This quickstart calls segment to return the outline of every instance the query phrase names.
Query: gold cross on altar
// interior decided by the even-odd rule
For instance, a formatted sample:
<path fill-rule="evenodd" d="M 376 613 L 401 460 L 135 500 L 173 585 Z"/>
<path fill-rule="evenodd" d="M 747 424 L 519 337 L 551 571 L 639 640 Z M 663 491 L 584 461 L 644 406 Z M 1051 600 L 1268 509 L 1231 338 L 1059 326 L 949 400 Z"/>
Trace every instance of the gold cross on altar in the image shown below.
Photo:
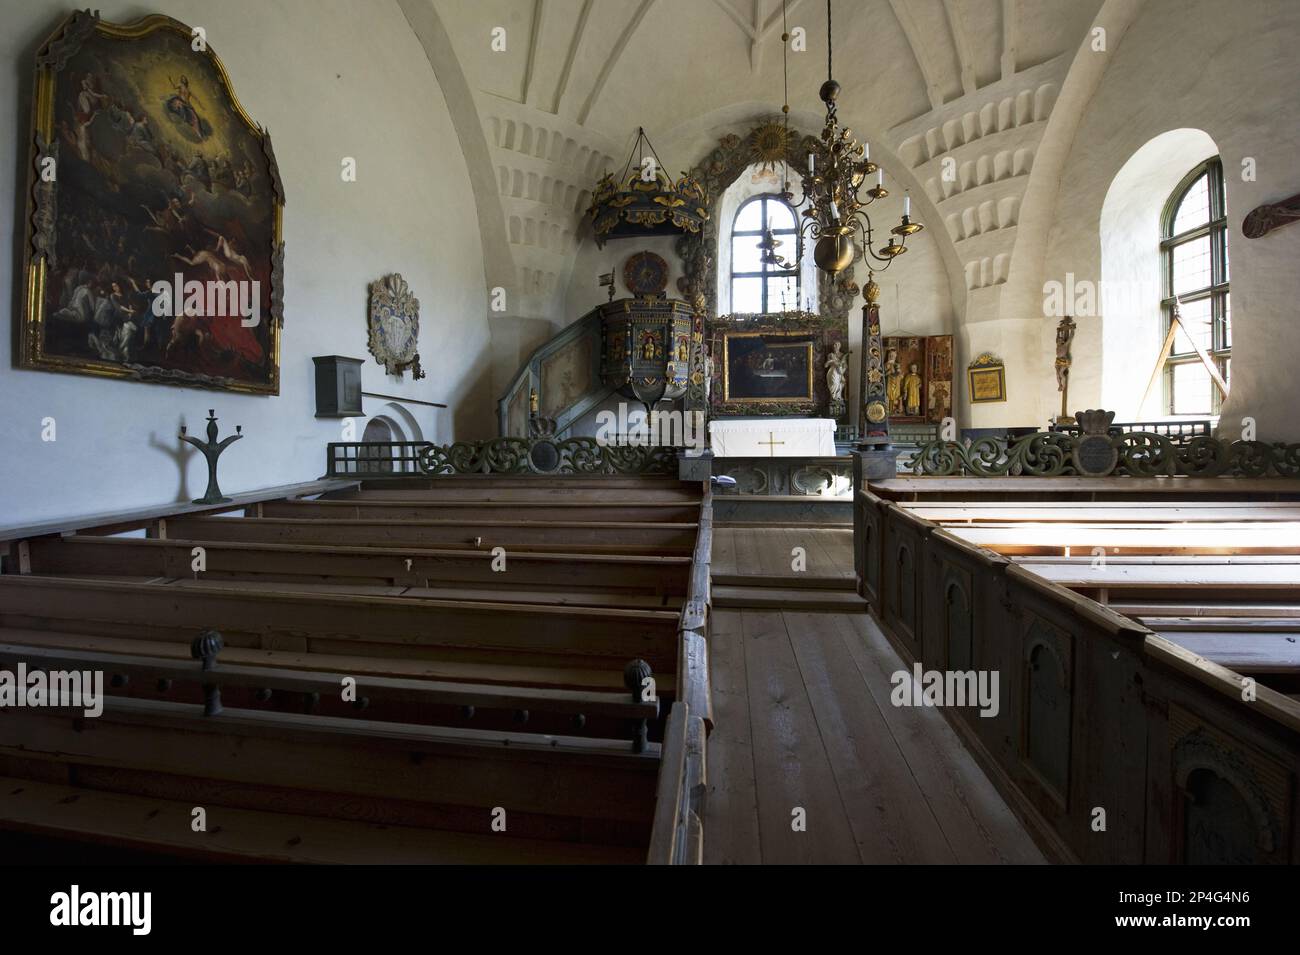
<path fill-rule="evenodd" d="M 769 447 L 770 456 L 775 456 L 774 449 L 774 445 L 783 445 L 785 441 L 778 441 L 774 440 L 774 432 L 769 431 L 769 442 L 756 442 L 761 445 L 768 445 Z"/>

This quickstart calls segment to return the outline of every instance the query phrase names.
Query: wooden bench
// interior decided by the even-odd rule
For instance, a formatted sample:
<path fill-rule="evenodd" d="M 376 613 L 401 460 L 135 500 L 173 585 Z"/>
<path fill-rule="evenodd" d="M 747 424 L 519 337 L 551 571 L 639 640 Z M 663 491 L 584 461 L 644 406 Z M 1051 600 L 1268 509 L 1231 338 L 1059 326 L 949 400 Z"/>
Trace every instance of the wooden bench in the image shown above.
<path fill-rule="evenodd" d="M 267 502 L 250 507 L 248 516 L 273 518 L 347 520 L 404 521 L 448 520 L 459 522 L 482 521 L 492 523 L 504 520 L 524 522 L 605 523 L 694 523 L 699 513 L 699 501 L 642 502 L 613 500 L 596 502 L 561 497 L 557 500 L 519 501 L 463 501 L 375 500 L 356 496 L 346 499 L 326 499 Z"/>
<path fill-rule="evenodd" d="M 469 864 L 508 865 L 639 864 L 646 855 L 640 847 L 523 838 L 496 831 L 490 835 L 308 815 L 278 806 L 272 811 L 223 806 L 208 831 L 193 832 L 193 800 L 131 795 L 11 777 L 0 777 L 0 823 L 11 832 L 35 834 L 45 840 L 60 840 L 75 844 L 69 854 L 82 861 L 87 857 L 86 843 L 137 853 L 163 862 L 183 858 L 212 863 L 381 864 Z M 49 849 L 42 849 L 39 861 L 48 861 Z"/>
<path fill-rule="evenodd" d="M 1132 501 L 1150 504 L 1163 499 L 1215 501 L 1285 501 L 1300 502 L 1300 478 L 1230 478 L 1156 477 L 1152 478 L 1036 477 L 1017 476 L 1002 478 L 949 477 L 903 477 L 871 482 L 870 490 L 882 498 L 896 502 L 939 501 L 1018 503 L 1026 501 Z"/>
<path fill-rule="evenodd" d="M 195 661 L 162 656 L 45 646 L 39 632 L 0 629 L 0 665 L 13 669 L 20 661 L 30 670 L 104 673 L 107 692 L 138 698 L 209 704 L 205 687 L 216 687 L 218 706 L 319 713 L 324 715 L 420 724 L 520 730 L 587 737 L 624 738 L 631 743 L 659 719 L 659 705 L 628 691 L 582 690 L 387 677 L 291 667 L 221 663 L 206 671 Z M 352 691 L 346 699 L 344 690 L 350 678 Z"/>
<path fill-rule="evenodd" d="M 197 628 L 221 631 L 229 646 L 413 659 L 449 659 L 470 662 L 495 662 L 508 653 L 512 661 L 531 666 L 623 666 L 629 659 L 645 658 L 657 673 L 670 673 L 675 669 L 679 613 L 667 611 L 555 607 L 502 603 L 426 600 L 327 593 L 311 594 L 243 589 L 238 586 L 188 589 L 145 583 L 0 575 L 0 622 L 8 626 L 188 643 Z"/>
<path fill-rule="evenodd" d="M 657 743 L 636 754 L 625 742 L 414 725 L 312 715 L 230 709 L 210 718 L 196 705 L 108 696 L 102 716 L 88 720 L 78 711 L 15 708 L 0 715 L 0 762 L 8 775 L 31 775 L 49 782 L 73 783 L 81 790 L 104 790 L 146 798 L 184 799 L 205 809 L 210 827 L 220 826 L 223 807 L 272 812 L 290 805 L 296 813 L 328 818 L 492 835 L 493 810 L 504 810 L 508 834 L 517 837 L 645 848 L 649 842 L 660 753 Z M 295 834 L 290 822 L 282 834 L 287 847 Z"/>
<path fill-rule="evenodd" d="M 20 782 L 0 806 L 0 827 L 74 841 L 89 839 L 169 856 L 295 861 L 373 861 L 374 849 L 346 852 L 347 840 L 364 838 L 376 820 L 411 837 L 375 841 L 411 861 L 502 861 L 524 852 L 545 861 L 700 861 L 705 735 L 711 723 L 707 653 L 711 504 L 707 488 L 662 479 L 477 477 L 333 484 L 315 501 L 253 499 L 242 517 L 155 513 L 14 539 L 0 584 L 0 664 L 104 672 L 110 689 L 103 718 L 50 710 L 0 713 L 0 774 Z M 179 804 L 203 805 L 232 823 L 223 838 L 191 833 Z M 225 644 L 216 669 L 204 672 L 190 657 L 192 640 L 204 630 L 219 631 Z M 638 659 L 652 670 L 657 697 L 635 699 L 624 668 Z M 142 812 L 186 821 L 179 834 L 138 824 Z M 70 795 L 97 807 L 98 816 L 51 808 Z M 491 831 L 491 812 L 499 806 L 509 814 L 508 835 Z M 214 688 L 219 688 L 221 713 L 201 716 Z M 496 544 L 506 547 L 507 573 L 493 570 Z M 356 701 L 339 692 L 348 677 L 356 679 Z M 104 536 L 143 528 L 149 537 Z M 194 548 L 202 548 L 202 571 L 193 570 Z"/>
<path fill-rule="evenodd" d="M 1116 524 L 1058 524 L 1047 526 L 1020 524 L 961 526 L 948 525 L 950 530 L 975 544 L 1006 555 L 1070 555 L 1096 553 L 1111 556 L 1134 554 L 1166 555 L 1189 554 L 1222 555 L 1247 554 L 1273 554 L 1300 555 L 1300 523 L 1274 522 L 1252 525 L 1234 522 L 1197 525 L 1158 524 L 1147 526 Z"/>
<path fill-rule="evenodd" d="M 855 549 L 863 593 L 900 656 L 929 670 L 995 672 L 1001 676 L 999 712 L 986 719 L 949 708 L 944 713 L 1051 858 L 1087 862 L 1292 861 L 1300 857 L 1300 819 L 1292 799 L 1300 756 L 1300 522 L 1295 518 L 1300 482 L 1280 479 L 972 479 L 920 478 L 875 483 L 856 492 Z M 1088 813 L 1097 805 L 1107 808 L 1106 838 L 1099 839 Z M 1228 825 L 1260 793 L 1259 812 L 1244 825 Z"/>
<path fill-rule="evenodd" d="M 496 560 L 491 551 L 460 549 L 345 547 L 325 545 L 270 544 L 234 541 L 126 538 L 81 536 L 39 538 L 25 543 L 24 573 L 51 576 L 102 576 L 257 580 L 423 587 L 487 588 L 521 594 L 531 591 L 562 597 L 567 591 L 604 592 L 617 596 L 633 593 L 685 597 L 692 557 L 681 555 L 635 555 L 520 552 L 507 554 L 505 571 L 493 570 Z M 195 547 L 202 547 L 204 568 L 201 576 L 192 570 Z"/>
<path fill-rule="evenodd" d="M 914 514 L 942 525 L 1031 522 L 1038 524 L 1067 523 L 1171 523 L 1300 521 L 1300 504 L 1285 502 L 1254 502 L 1236 501 L 1218 502 L 1168 501 L 1153 502 L 1143 501 L 1061 502 L 1021 502 L 1009 503 L 985 501 L 938 502 L 924 501 L 899 505 Z"/>
<path fill-rule="evenodd" d="M 690 554 L 699 527 L 694 523 L 590 522 L 486 520 L 470 521 L 446 520 L 351 520 L 209 517 L 167 519 L 163 531 L 166 537 L 201 540 L 364 546 L 460 548 L 520 550 L 562 552 L 578 549 L 595 553 Z"/>

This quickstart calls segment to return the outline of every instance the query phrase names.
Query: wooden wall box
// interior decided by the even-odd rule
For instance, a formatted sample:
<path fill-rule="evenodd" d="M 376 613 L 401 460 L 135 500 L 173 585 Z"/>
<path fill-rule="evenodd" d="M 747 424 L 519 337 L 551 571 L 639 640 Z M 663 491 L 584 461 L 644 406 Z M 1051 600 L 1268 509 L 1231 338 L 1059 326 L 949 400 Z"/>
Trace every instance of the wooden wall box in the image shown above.
<path fill-rule="evenodd" d="M 361 366 L 364 360 L 339 356 L 317 356 L 312 359 L 315 364 L 316 418 L 338 418 L 362 415 Z"/>

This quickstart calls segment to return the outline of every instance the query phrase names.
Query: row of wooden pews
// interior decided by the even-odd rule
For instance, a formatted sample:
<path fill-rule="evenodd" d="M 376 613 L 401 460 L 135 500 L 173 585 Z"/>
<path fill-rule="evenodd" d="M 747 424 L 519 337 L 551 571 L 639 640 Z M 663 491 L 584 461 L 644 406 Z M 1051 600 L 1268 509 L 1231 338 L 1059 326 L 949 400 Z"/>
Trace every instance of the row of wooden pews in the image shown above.
<path fill-rule="evenodd" d="M 711 502 L 707 487 L 662 478 L 473 476 L 332 483 L 312 494 L 246 496 L 233 506 L 108 517 L 70 532 L 8 532 L 0 584 L 0 669 L 104 673 L 103 715 L 86 716 L 75 708 L 0 708 L 0 828 L 72 843 L 90 842 L 162 856 L 292 862 L 697 862 L 701 857 L 705 734 L 711 721 L 706 645 Z M 196 807 L 207 815 L 203 832 L 190 825 Z"/>
<path fill-rule="evenodd" d="M 934 671 L 998 671 L 1003 698 L 997 716 L 985 719 L 969 708 L 946 713 L 1047 849 L 1062 860 L 1126 863 L 1300 861 L 1300 480 L 1232 478 L 1014 478 L 902 478 L 858 490 L 856 557 L 863 592 L 900 653 Z"/>

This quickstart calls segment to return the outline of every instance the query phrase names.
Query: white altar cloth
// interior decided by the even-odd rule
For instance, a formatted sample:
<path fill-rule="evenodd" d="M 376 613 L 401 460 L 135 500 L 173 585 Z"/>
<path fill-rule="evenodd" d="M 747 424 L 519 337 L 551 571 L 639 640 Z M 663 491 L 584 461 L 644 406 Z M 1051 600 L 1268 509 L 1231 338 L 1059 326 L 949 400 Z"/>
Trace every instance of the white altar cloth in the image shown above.
<path fill-rule="evenodd" d="M 730 417 L 713 419 L 709 425 L 712 451 L 715 457 L 780 457 L 803 456 L 831 457 L 836 455 L 834 440 L 835 423 L 833 419 L 811 418 L 788 418 Z"/>

